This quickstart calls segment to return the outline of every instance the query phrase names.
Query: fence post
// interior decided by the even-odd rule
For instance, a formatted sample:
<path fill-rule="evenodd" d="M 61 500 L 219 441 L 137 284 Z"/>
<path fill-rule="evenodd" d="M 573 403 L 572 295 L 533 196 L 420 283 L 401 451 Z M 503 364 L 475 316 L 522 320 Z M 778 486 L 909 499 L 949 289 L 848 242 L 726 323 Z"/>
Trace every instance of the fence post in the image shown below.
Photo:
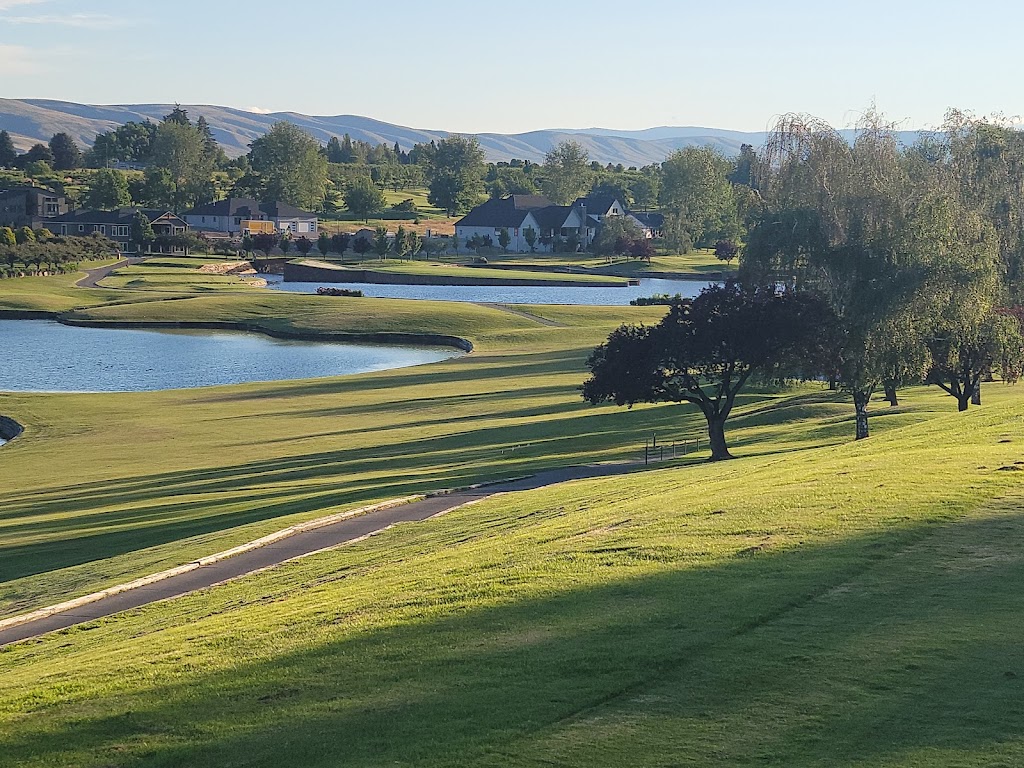
<path fill-rule="evenodd" d="M 649 461 L 649 455 L 648 451 L 649 443 L 648 441 L 645 441 L 645 466 L 648 465 Z"/>

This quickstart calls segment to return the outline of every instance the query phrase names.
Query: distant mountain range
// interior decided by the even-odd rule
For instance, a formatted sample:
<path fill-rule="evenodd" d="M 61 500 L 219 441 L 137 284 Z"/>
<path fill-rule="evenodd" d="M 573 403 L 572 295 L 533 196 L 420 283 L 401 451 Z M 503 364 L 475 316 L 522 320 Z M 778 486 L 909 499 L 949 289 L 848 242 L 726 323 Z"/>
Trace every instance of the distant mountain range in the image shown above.
<path fill-rule="evenodd" d="M 766 139 L 766 132 L 747 132 L 697 127 L 659 127 L 636 131 L 620 131 L 600 128 L 539 130 L 520 134 L 476 133 L 489 161 L 500 161 L 515 158 L 541 162 L 547 152 L 563 140 L 571 139 L 582 145 L 592 159 L 602 164 L 612 163 L 636 166 L 662 162 L 672 151 L 689 146 L 710 146 L 727 155 L 736 155 L 744 142 L 759 147 Z M 289 112 L 262 114 L 226 107 L 203 105 L 182 105 L 193 119 L 204 116 L 218 141 L 230 157 L 245 154 L 251 141 L 265 133 L 273 123 L 284 120 L 297 125 L 324 143 L 334 136 L 349 134 L 352 138 L 373 143 L 398 144 L 407 151 L 413 144 L 446 138 L 451 132 L 409 128 L 354 115 L 312 116 Z M 7 130 L 19 149 L 26 150 L 33 144 L 47 141 L 56 133 L 67 132 L 83 147 L 91 146 L 96 135 L 130 121 L 158 121 L 172 110 L 175 105 L 159 104 L 98 106 L 59 101 L 0 99 L 0 130 Z M 914 132 L 905 132 L 902 138 L 909 143 L 918 135 Z"/>

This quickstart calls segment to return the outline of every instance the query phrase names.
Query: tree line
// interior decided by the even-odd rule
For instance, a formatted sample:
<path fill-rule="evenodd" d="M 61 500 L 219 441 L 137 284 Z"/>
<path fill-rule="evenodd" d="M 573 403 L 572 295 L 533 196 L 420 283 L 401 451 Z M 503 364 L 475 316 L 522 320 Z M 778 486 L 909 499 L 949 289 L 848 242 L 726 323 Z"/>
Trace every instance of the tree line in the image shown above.
<path fill-rule="evenodd" d="M 872 110 L 863 119 L 852 145 L 826 123 L 804 115 L 786 115 L 778 123 L 750 166 L 751 201 L 746 218 L 747 241 L 740 257 L 739 281 L 706 290 L 698 298 L 676 301 L 665 319 L 653 328 L 622 326 L 591 357 L 583 396 L 592 402 L 612 401 L 624 405 L 648 401 L 690 402 L 700 407 L 708 421 L 713 459 L 729 458 L 723 429 L 739 391 L 752 380 L 818 379 L 846 392 L 853 403 L 856 438 L 868 437 L 868 401 L 880 390 L 892 406 L 898 405 L 898 388 L 921 383 L 935 385 L 954 397 L 961 412 L 981 402 L 980 382 L 996 376 L 1009 383 L 1018 380 L 1024 363 L 1020 277 L 1024 261 L 1024 221 L 1020 191 L 1024 182 L 1024 137 L 1009 124 L 950 111 L 942 128 L 907 147 L 899 145 L 895 128 Z"/>

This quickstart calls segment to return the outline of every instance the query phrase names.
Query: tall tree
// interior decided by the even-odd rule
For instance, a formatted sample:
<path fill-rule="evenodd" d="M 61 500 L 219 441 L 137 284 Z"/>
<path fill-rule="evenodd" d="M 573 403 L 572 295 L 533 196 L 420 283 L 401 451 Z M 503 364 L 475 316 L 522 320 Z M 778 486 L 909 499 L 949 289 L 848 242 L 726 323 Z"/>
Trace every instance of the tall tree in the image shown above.
<path fill-rule="evenodd" d="M 428 202 L 444 209 L 451 217 L 474 206 L 483 192 L 483 176 L 485 171 L 484 154 L 476 137 L 454 135 L 438 142 L 430 160 Z"/>
<path fill-rule="evenodd" d="M 49 147 L 53 157 L 53 169 L 58 170 L 72 170 L 81 166 L 83 157 L 81 151 L 72 137 L 66 133 L 57 133 L 50 139 Z"/>
<path fill-rule="evenodd" d="M 630 406 L 638 402 L 686 402 L 698 406 L 707 422 L 713 460 L 731 459 L 724 428 L 739 393 L 754 375 L 792 374 L 808 349 L 817 346 L 819 330 L 829 325 L 829 311 L 825 303 L 813 295 L 780 292 L 776 287 L 743 288 L 736 282 L 705 288 L 697 298 L 678 301 L 656 327 L 624 325 L 610 335 L 607 342 L 596 349 L 587 362 L 592 374 L 583 386 L 583 398 L 593 403 L 609 401 Z"/>
<path fill-rule="evenodd" d="M 666 213 L 674 213 L 687 223 L 689 239 L 697 246 L 707 246 L 720 239 L 737 239 L 740 234 L 735 197 L 727 176 L 732 170 L 732 163 L 708 147 L 687 147 L 673 153 L 663 164 L 662 186 L 660 192 L 660 202 Z"/>
<path fill-rule="evenodd" d="M 87 208 L 103 210 L 112 210 L 131 205 L 131 199 L 125 174 L 123 172 L 112 169 L 99 169 L 92 174 L 88 191 L 85 197 L 84 203 Z"/>
<path fill-rule="evenodd" d="M 0 130 L 0 168 L 9 168 L 13 167 L 17 158 L 17 152 L 8 131 L 4 130 Z"/>
<path fill-rule="evenodd" d="M 355 179 L 344 193 L 344 200 L 347 210 L 354 215 L 361 217 L 365 220 L 372 214 L 383 210 L 386 204 L 384 193 L 369 177 L 362 176 Z"/>
<path fill-rule="evenodd" d="M 544 179 L 541 190 L 557 205 L 567 205 L 586 192 L 590 187 L 593 175 L 588 154 L 580 144 L 574 141 L 567 140 L 561 142 L 546 154 L 543 167 Z"/>
<path fill-rule="evenodd" d="M 148 217 L 141 211 L 137 211 L 131 225 L 131 240 L 137 247 L 139 254 L 145 252 L 156 238 L 155 232 Z"/>
<path fill-rule="evenodd" d="M 314 138 L 291 123 L 277 121 L 265 135 L 252 142 L 249 157 L 253 170 L 262 176 L 266 184 L 266 197 L 271 201 L 280 201 L 308 210 L 316 210 L 323 203 L 328 183 L 327 160 L 323 155 L 319 144 Z"/>
<path fill-rule="evenodd" d="M 181 108 L 180 104 L 175 104 L 172 112 L 164 116 L 162 122 L 167 123 L 173 123 L 184 126 L 191 126 L 192 124 L 185 109 Z"/>
<path fill-rule="evenodd" d="M 213 169 L 212 159 L 207 154 L 204 137 L 194 126 L 176 119 L 168 119 L 157 128 L 152 150 L 152 161 L 154 166 L 168 171 L 173 189 L 173 209 L 176 213 L 195 204 L 202 199 L 210 196 L 210 181 Z"/>

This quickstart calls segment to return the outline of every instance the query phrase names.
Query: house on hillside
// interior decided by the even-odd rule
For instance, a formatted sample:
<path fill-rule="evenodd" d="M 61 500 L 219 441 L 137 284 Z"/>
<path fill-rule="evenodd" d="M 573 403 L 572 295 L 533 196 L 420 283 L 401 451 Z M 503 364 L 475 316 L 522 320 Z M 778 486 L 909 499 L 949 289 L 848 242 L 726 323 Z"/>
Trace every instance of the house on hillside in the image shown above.
<path fill-rule="evenodd" d="M 582 248 L 587 248 L 596 236 L 605 217 L 626 214 L 625 207 L 615 198 L 579 198 L 571 206 L 557 206 L 545 197 L 538 195 L 511 195 L 504 198 L 490 200 L 475 208 L 456 223 L 456 234 L 463 245 L 474 237 L 488 237 L 496 247 L 502 229 L 508 231 L 510 238 L 508 249 L 513 252 L 528 252 L 530 248 L 525 239 L 525 231 L 532 228 L 537 234 L 536 251 L 550 251 L 556 238 L 576 240 Z"/>
<path fill-rule="evenodd" d="M 289 233 L 314 239 L 318 233 L 318 217 L 314 214 L 305 212 L 283 203 L 260 203 L 253 199 L 234 197 L 198 206 L 184 214 L 184 218 L 192 229 L 200 232 L 233 236 L 271 232 Z"/>
<path fill-rule="evenodd" d="M 68 212 L 68 205 L 64 196 L 50 190 L 33 186 L 17 186 L 0 191 L 0 226 L 18 228 L 26 226 L 36 229 L 48 227 L 50 221 Z"/>
<path fill-rule="evenodd" d="M 137 246 L 131 239 L 133 223 L 139 211 L 146 216 L 158 240 L 152 245 L 151 252 L 173 254 L 187 252 L 183 246 L 167 244 L 161 244 L 160 239 L 184 235 L 189 229 L 187 222 L 173 213 L 160 209 L 144 209 L 136 207 L 128 207 L 110 211 L 94 210 L 78 210 L 66 213 L 49 221 L 48 225 L 54 233 L 63 236 L 87 236 L 97 233 L 115 241 L 121 253 L 134 253 Z"/>

